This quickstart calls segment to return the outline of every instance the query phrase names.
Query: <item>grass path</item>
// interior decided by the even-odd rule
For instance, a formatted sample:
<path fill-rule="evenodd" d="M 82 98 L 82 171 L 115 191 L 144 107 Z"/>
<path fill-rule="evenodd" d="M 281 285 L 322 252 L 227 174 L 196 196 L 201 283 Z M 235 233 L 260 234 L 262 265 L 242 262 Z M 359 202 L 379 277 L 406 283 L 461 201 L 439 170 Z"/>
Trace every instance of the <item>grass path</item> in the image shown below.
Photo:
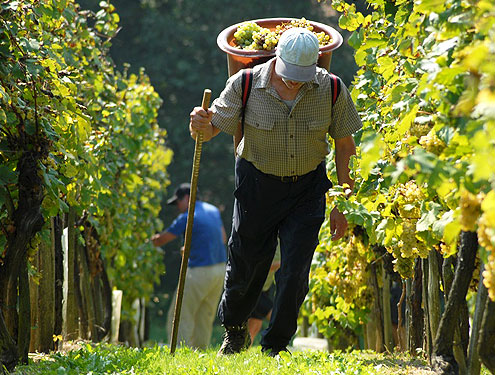
<path fill-rule="evenodd" d="M 413 359 L 405 355 L 386 355 L 360 351 L 331 353 L 315 351 L 296 351 L 291 354 L 283 353 L 277 358 L 271 358 L 261 354 L 259 345 L 241 354 L 225 357 L 217 357 L 214 349 L 199 353 L 186 348 L 179 348 L 173 357 L 167 347 L 157 347 L 138 349 L 112 345 L 97 345 L 83 344 L 79 349 L 47 355 L 35 354 L 31 356 L 31 363 L 27 366 L 19 366 L 14 375 L 81 375 L 113 374 L 145 375 L 182 374 L 186 375 L 205 374 L 237 374 L 241 375 L 256 374 L 318 374 L 341 375 L 355 374 L 364 375 L 429 375 L 434 373 L 428 369 L 424 361 Z"/>

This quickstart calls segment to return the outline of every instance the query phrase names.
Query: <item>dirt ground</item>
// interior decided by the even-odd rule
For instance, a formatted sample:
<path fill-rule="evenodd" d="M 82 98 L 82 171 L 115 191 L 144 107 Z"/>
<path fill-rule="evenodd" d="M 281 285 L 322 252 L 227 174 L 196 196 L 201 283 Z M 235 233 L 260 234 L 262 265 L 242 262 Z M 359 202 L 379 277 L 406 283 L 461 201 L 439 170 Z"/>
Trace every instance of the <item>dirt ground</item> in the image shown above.
<path fill-rule="evenodd" d="M 375 353 L 370 351 L 371 352 L 364 352 L 359 356 L 362 358 L 366 358 L 370 363 L 374 364 L 375 369 L 380 370 L 381 375 L 435 375 L 435 372 L 431 370 L 431 369 L 424 360 L 417 358 L 412 358 L 407 355 L 402 353 L 382 354 Z"/>

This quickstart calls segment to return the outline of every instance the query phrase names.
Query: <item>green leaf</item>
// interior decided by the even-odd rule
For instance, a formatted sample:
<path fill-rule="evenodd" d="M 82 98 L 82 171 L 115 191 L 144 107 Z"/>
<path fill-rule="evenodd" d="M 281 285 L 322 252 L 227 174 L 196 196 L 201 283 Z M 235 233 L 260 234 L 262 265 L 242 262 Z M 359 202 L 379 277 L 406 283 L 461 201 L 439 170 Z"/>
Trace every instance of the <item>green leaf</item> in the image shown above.
<path fill-rule="evenodd" d="M 3 164 L 1 165 L 0 166 L 0 184 L 3 185 L 12 184 L 16 182 L 17 180 L 17 174 L 9 165 Z"/>
<path fill-rule="evenodd" d="M 35 77 L 36 77 L 42 73 L 44 69 L 43 67 L 38 64 L 37 64 L 36 60 L 32 61 L 26 61 L 26 67 L 29 73 Z"/>
<path fill-rule="evenodd" d="M 376 236 L 378 243 L 382 243 L 384 246 L 388 246 L 392 244 L 392 241 L 395 235 L 396 225 L 395 226 L 395 221 L 392 219 L 385 219 L 381 221 L 381 223 L 377 226 L 376 231 Z"/>
<path fill-rule="evenodd" d="M 385 14 L 388 16 L 393 16 L 395 19 L 395 16 L 398 10 L 398 5 L 397 7 L 394 3 L 390 2 L 387 1 L 385 4 Z"/>
<path fill-rule="evenodd" d="M 361 48 L 358 49 L 355 54 L 355 60 L 357 65 L 360 66 L 364 66 L 366 63 L 366 59 L 368 55 L 365 49 L 361 47 Z"/>
<path fill-rule="evenodd" d="M 7 124 L 7 117 L 4 110 L 1 107 L 0 109 L 0 123 L 3 127 L 4 126 Z M 1 91 L 0 94 L 1 96 Z"/>
<path fill-rule="evenodd" d="M 364 31 L 365 30 L 361 29 L 358 31 L 354 31 L 351 35 L 348 40 L 348 44 L 353 48 L 357 50 L 361 45 L 363 41 L 364 37 Z"/>
<path fill-rule="evenodd" d="M 35 39 L 21 38 L 19 44 L 27 50 L 30 51 L 37 51 L 40 49 L 40 45 L 39 41 Z"/>
<path fill-rule="evenodd" d="M 441 209 L 441 205 L 431 202 L 426 209 L 423 204 L 422 211 L 422 216 L 418 221 L 416 225 L 416 229 L 420 232 L 425 231 L 429 231 L 432 226 L 437 220 L 437 216 Z"/>
<path fill-rule="evenodd" d="M 433 232 L 440 238 L 442 238 L 444 234 L 446 226 L 454 221 L 454 211 L 450 210 L 450 211 L 445 212 L 440 218 L 433 223 L 432 228 Z"/>
<path fill-rule="evenodd" d="M 7 10 L 10 9 L 15 11 L 19 7 L 20 3 L 19 1 L 11 1 L 4 4 L 2 4 L 2 8 Z"/>
<path fill-rule="evenodd" d="M 61 199 L 58 199 L 59 206 L 60 212 L 67 213 L 69 211 L 69 207 L 65 201 Z"/>
<path fill-rule="evenodd" d="M 434 45 L 431 52 L 428 56 L 439 56 L 444 54 L 452 50 L 458 45 L 459 41 L 459 37 L 454 37 L 450 39 L 436 44 L 434 44 Z"/>

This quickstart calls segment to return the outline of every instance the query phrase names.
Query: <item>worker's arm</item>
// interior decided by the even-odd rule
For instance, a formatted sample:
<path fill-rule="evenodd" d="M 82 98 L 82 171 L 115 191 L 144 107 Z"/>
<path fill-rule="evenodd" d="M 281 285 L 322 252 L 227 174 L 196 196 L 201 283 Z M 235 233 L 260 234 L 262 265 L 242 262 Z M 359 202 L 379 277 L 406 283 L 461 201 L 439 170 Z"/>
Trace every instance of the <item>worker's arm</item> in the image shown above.
<path fill-rule="evenodd" d="M 155 246 L 163 246 L 178 237 L 172 233 L 168 232 L 161 232 L 163 233 L 155 234 L 151 239 L 152 241 Z"/>
<path fill-rule="evenodd" d="M 349 163 L 351 156 L 356 154 L 356 147 L 352 135 L 335 140 L 335 158 L 338 182 L 341 186 L 345 184 L 349 185 L 350 191 L 351 193 L 354 186 L 354 182 L 350 176 Z M 343 214 L 335 207 L 334 207 L 330 215 L 332 240 L 338 240 L 344 236 L 348 226 L 347 220 Z"/>
<path fill-rule="evenodd" d="M 207 111 L 201 107 L 195 107 L 190 115 L 190 123 L 189 127 L 191 138 L 195 139 L 198 132 L 203 132 L 203 141 L 208 141 L 220 133 L 220 129 L 212 125 L 211 122 L 213 112 L 209 109 Z"/>

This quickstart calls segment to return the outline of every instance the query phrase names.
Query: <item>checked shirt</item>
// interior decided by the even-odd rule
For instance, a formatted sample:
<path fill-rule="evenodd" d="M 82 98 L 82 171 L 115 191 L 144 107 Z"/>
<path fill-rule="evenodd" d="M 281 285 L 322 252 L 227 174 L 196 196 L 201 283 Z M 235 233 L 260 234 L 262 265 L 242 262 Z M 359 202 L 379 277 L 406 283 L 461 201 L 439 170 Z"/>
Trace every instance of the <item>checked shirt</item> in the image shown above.
<path fill-rule="evenodd" d="M 341 91 L 332 109 L 331 77 L 325 69 L 318 68 L 314 79 L 304 84 L 299 91 L 291 109 L 283 102 L 277 92 L 270 84 L 275 58 L 253 68 L 253 83 L 245 114 L 244 136 L 236 151 L 239 156 L 253 163 L 256 168 L 265 173 L 280 176 L 294 176 L 303 175 L 312 171 L 324 160 L 329 151 L 328 134 L 334 139 L 346 137 L 361 129 L 362 124 L 348 90 L 341 81 Z M 241 82 L 242 70 L 229 78 L 220 96 L 212 104 L 213 115 L 212 125 L 233 136 L 240 120 L 242 104 L 241 98 L 242 92 Z"/>

